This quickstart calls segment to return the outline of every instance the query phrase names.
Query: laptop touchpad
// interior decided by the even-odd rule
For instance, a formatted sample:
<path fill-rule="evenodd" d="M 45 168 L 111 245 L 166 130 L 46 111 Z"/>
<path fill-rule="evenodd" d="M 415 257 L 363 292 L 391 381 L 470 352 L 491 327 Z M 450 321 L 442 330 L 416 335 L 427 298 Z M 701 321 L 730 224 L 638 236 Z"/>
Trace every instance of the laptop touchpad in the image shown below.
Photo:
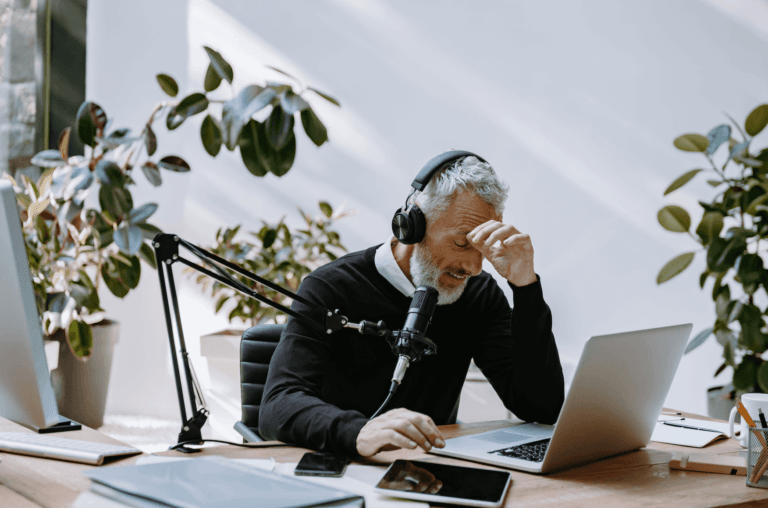
<path fill-rule="evenodd" d="M 549 429 L 540 427 L 534 424 L 528 425 L 521 425 L 512 429 L 505 429 L 494 432 L 485 433 L 473 437 L 474 439 L 505 444 L 513 444 L 517 442 L 529 440 L 532 438 L 550 438 L 553 432 Z"/>

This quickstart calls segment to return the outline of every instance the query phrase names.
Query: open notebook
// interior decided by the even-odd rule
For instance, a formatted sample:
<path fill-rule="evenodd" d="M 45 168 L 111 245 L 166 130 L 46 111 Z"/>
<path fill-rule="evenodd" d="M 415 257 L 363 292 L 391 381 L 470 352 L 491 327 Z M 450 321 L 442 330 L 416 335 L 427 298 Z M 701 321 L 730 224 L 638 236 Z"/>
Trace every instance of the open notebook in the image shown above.
<path fill-rule="evenodd" d="M 690 429 L 668 425 L 665 425 L 663 421 L 658 421 L 651 437 L 651 441 L 684 446 L 700 448 L 704 447 L 716 441 L 728 438 L 728 423 L 722 422 L 716 422 L 687 418 L 681 420 L 678 418 L 670 418 L 665 420 L 672 424 L 685 425 L 702 428 L 711 429 L 717 432 Z"/>

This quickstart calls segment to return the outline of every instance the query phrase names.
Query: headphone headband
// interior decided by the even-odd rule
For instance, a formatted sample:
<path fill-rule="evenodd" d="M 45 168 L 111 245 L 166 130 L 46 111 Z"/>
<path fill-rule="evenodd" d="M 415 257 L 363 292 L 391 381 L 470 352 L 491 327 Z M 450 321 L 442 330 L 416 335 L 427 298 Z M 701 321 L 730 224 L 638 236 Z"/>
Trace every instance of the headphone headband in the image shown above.
<path fill-rule="evenodd" d="M 471 152 L 467 151 L 456 150 L 443 153 L 429 160 L 420 171 L 412 183 L 412 187 L 421 192 L 429 182 L 435 173 L 459 159 L 468 156 L 474 156 L 482 162 L 486 162 L 483 158 Z"/>

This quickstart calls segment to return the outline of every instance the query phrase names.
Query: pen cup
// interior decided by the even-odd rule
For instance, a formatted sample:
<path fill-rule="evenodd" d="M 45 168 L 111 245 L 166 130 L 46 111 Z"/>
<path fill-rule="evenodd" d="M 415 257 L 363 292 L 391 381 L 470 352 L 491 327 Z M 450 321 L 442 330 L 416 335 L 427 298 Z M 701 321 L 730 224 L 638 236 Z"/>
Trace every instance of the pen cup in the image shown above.
<path fill-rule="evenodd" d="M 746 485 L 751 487 L 768 488 L 768 446 L 765 445 L 768 443 L 768 428 L 748 427 L 747 446 L 747 470 Z"/>

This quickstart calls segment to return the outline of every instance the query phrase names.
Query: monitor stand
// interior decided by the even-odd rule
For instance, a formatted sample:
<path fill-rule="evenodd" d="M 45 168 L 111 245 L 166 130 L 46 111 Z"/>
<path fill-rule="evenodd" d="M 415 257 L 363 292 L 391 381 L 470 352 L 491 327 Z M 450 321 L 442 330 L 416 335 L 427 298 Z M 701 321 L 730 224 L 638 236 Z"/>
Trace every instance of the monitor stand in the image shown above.
<path fill-rule="evenodd" d="M 41 434 L 61 432 L 80 430 L 82 429 L 82 425 L 67 419 L 59 415 L 59 423 L 47 428 L 40 428 L 33 425 L 27 425 L 27 427 L 36 432 Z"/>

